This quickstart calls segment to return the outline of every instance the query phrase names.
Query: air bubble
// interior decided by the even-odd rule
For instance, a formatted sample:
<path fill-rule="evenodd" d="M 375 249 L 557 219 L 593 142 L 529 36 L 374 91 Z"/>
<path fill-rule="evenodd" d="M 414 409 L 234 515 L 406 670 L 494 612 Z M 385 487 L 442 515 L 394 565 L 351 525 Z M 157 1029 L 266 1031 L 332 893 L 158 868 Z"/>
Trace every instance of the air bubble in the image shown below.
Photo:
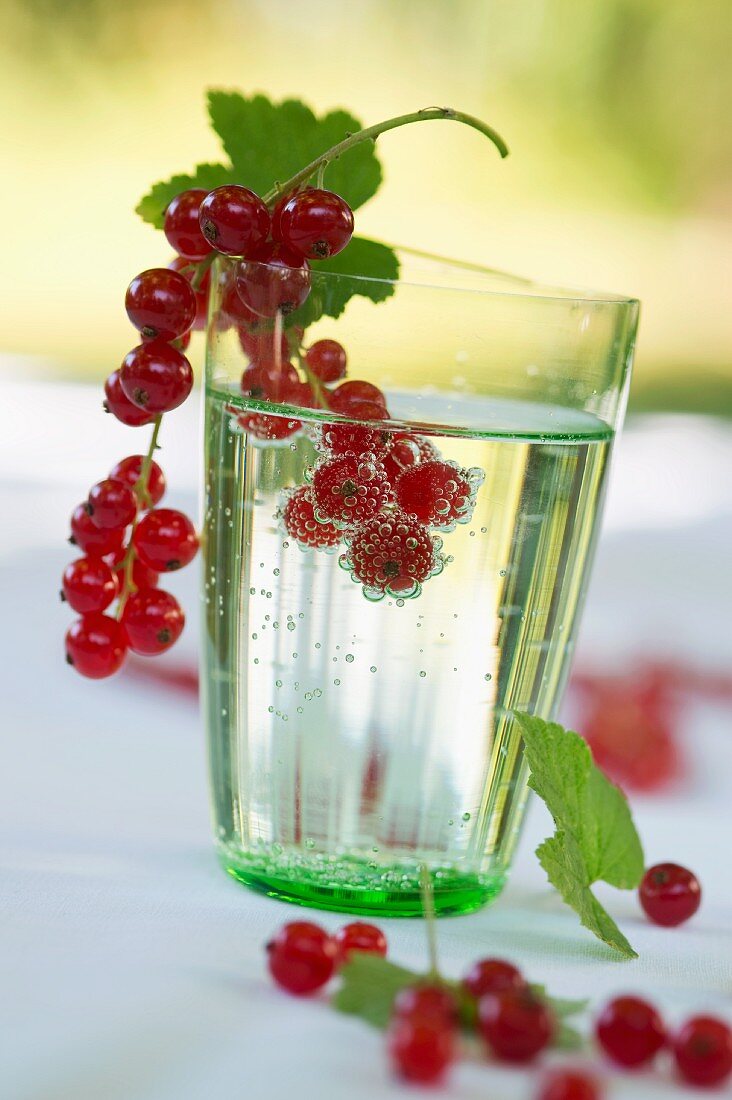
<path fill-rule="evenodd" d="M 268 708 L 268 712 L 270 713 L 274 713 L 274 708 L 271 704 Z"/>
<path fill-rule="evenodd" d="M 310 692 L 306 692 L 304 696 L 305 700 L 308 701 L 312 701 L 314 695 Z"/>
<path fill-rule="evenodd" d="M 319 698 L 323 695 L 321 689 L 317 688 L 313 690 L 313 694 L 315 698 Z"/>
<path fill-rule="evenodd" d="M 276 577 L 280 576 L 280 570 L 279 568 L 275 568 L 274 570 L 273 568 L 273 575 Z"/>
<path fill-rule="evenodd" d="M 249 592 L 252 596 L 256 594 L 256 590 L 254 587 L 250 587 Z"/>
<path fill-rule="evenodd" d="M 396 600 L 396 606 L 399 607 L 405 607 L 405 600 L 400 598 Z"/>
<path fill-rule="evenodd" d="M 484 681 L 488 682 L 492 680 L 492 674 L 488 673 L 486 673 L 484 677 Z"/>
<path fill-rule="evenodd" d="M 275 681 L 275 685 L 277 688 L 281 688 L 282 686 L 282 680 L 278 679 Z"/>
<path fill-rule="evenodd" d="M 464 812 L 462 816 L 462 821 L 466 822 L 470 821 L 472 815 L 468 812 Z"/>
<path fill-rule="evenodd" d="M 298 706 L 297 708 L 297 712 L 298 714 L 302 714 L 304 713 L 304 709 L 302 706 Z"/>
<path fill-rule="evenodd" d="M 253 641 L 258 639 L 258 634 L 255 632 L 253 632 L 251 636 Z"/>
<path fill-rule="evenodd" d="M 341 682 L 341 680 L 337 678 L 335 678 L 333 682 L 335 686 L 340 686 Z"/>
<path fill-rule="evenodd" d="M 321 643 L 319 642 L 317 642 L 314 644 L 314 648 L 319 649 L 321 648 Z"/>
<path fill-rule="evenodd" d="M 420 678 L 425 678 L 427 674 L 425 670 L 420 670 L 419 674 Z"/>
<path fill-rule="evenodd" d="M 345 660 L 348 664 L 353 663 L 354 659 L 354 655 L 352 654 L 348 654 L 345 656 Z"/>
<path fill-rule="evenodd" d="M 292 632 L 296 629 L 296 625 L 293 621 L 288 621 L 287 625 L 287 629 Z"/>
<path fill-rule="evenodd" d="M 377 666 L 373 665 L 370 668 L 371 673 L 376 673 L 377 669 Z"/>
<path fill-rule="evenodd" d="M 506 569 L 503 569 L 499 570 L 499 576 L 504 578 L 507 574 L 507 570 Z"/>
<path fill-rule="evenodd" d="M 307 837 L 305 841 L 305 847 L 310 850 L 314 849 L 315 845 L 315 841 L 311 838 Z"/>

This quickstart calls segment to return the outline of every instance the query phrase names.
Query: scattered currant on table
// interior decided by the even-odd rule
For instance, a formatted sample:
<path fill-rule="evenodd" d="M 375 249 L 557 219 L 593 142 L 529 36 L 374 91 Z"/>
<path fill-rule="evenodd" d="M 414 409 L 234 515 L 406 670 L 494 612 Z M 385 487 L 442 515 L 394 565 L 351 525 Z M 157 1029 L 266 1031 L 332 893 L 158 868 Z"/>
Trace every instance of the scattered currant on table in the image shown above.
<path fill-rule="evenodd" d="M 646 871 L 639 888 L 639 898 L 644 911 L 652 922 L 662 926 L 672 927 L 683 923 L 696 913 L 701 903 L 701 887 L 697 878 L 691 871 L 675 863 L 661 863 L 651 867 Z"/>
<path fill-rule="evenodd" d="M 610 1001 L 604 1008 L 596 1021 L 595 1032 L 599 1044 L 612 1061 L 626 1068 L 636 1069 L 650 1064 L 666 1042 L 666 1030 L 662 1019 L 656 1008 L 644 999 L 634 996 L 621 996 Z"/>
<path fill-rule="evenodd" d="M 376 926 L 367 922 L 357 921 L 343 926 L 336 934 L 334 938 L 338 952 L 339 965 L 348 961 L 354 952 L 364 952 L 382 957 L 386 956 L 388 947 L 387 940 L 383 932 Z"/>
<path fill-rule="evenodd" d="M 697 1016 L 687 1021 L 673 1039 L 672 1050 L 678 1074 L 684 1081 L 697 1086 L 715 1087 L 724 1084 L 732 1074 L 732 1030 L 724 1021 L 708 1016 Z"/>
<path fill-rule="evenodd" d="M 578 1068 L 555 1069 L 542 1076 L 536 1096 L 536 1100 L 600 1100 L 601 1094 L 601 1088 L 596 1078 L 589 1073 Z"/>
<path fill-rule="evenodd" d="M 483 994 L 478 1003 L 478 1029 L 491 1053 L 499 1060 L 514 1063 L 525 1063 L 531 1061 L 550 1044 L 556 1026 L 552 1012 L 544 1000 L 536 996 L 528 989 L 507 988 L 497 992 Z"/>

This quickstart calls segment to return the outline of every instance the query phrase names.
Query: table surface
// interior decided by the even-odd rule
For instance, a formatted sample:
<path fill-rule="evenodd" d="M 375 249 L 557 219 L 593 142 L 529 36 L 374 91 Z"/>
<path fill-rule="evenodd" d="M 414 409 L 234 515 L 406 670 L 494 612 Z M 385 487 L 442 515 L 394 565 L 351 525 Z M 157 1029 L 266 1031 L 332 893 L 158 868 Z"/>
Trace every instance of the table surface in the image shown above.
<path fill-rule="evenodd" d="M 264 972 L 262 945 L 277 926 L 302 911 L 249 892 L 220 872 L 210 846 L 202 727 L 191 695 L 125 676 L 101 685 L 78 680 L 63 666 L 59 643 L 69 615 L 57 602 L 58 577 L 70 554 L 63 541 L 70 507 L 117 458 L 141 445 L 139 436 L 98 415 L 99 391 L 90 387 L 0 380 L 0 506 L 5 517 L 0 585 L 3 612 L 1 785 L 0 1095 L 8 1100 L 187 1100 L 219 1096 L 268 1098 L 409 1096 L 389 1075 L 380 1035 L 358 1020 L 336 1014 L 323 999 L 298 1001 L 275 990 Z M 594 1007 L 614 992 L 635 991 L 655 999 L 673 1023 L 698 1010 L 730 1015 L 732 903 L 730 777 L 732 746 L 729 709 L 697 699 L 686 708 L 683 727 L 684 781 L 670 793 L 633 800 L 649 860 L 673 859 L 694 867 L 704 884 L 703 908 L 687 928 L 655 929 L 642 918 L 634 894 L 600 890 L 601 896 L 641 954 L 637 962 L 618 962 L 584 929 L 548 887 L 532 851 L 550 827 L 542 806 L 533 804 L 509 886 L 495 905 L 473 915 L 439 922 L 442 968 L 456 977 L 479 955 L 506 955 L 559 995 L 590 998 Z M 651 652 L 720 672 L 732 668 L 729 548 L 732 531 L 732 439 L 725 425 L 688 417 L 655 417 L 631 423 L 618 454 L 605 526 L 581 638 L 580 659 L 595 667 L 628 667 Z M 194 507 L 199 431 L 195 407 L 168 417 L 163 441 L 171 504 Z M 537 1073 L 475 1063 L 458 1066 L 445 1093 L 461 1098 L 534 1096 Z M 421 921 L 384 921 L 393 959 L 418 968 L 425 966 L 424 928 Z M 669 1069 L 625 1077 L 602 1067 L 612 1097 L 653 1097 L 669 1090 Z M 194 569 L 171 585 L 195 608 Z M 196 629 L 191 623 L 177 659 L 194 660 Z M 315 917 L 332 930 L 340 923 L 336 914 Z"/>

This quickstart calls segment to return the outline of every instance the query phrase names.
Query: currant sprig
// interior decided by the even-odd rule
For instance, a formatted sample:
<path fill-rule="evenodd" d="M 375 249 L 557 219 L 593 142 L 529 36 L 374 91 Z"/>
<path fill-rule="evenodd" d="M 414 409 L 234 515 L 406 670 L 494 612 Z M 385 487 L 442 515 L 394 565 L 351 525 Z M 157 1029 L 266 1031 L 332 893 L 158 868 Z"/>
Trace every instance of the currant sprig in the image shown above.
<path fill-rule="evenodd" d="M 375 141 L 384 132 L 424 120 L 458 121 L 481 131 L 506 156 L 505 142 L 484 122 L 449 108 L 429 108 L 387 120 L 349 135 L 323 152 L 283 184 L 275 183 L 263 198 L 239 182 L 210 189 L 190 188 L 174 196 L 165 209 L 164 232 L 176 255 L 167 268 L 148 269 L 135 276 L 126 290 L 125 308 L 141 339 L 105 383 L 104 409 L 132 428 L 153 425 L 145 456 L 133 455 L 118 463 L 107 477 L 93 486 L 86 501 L 73 512 L 71 542 L 85 555 L 66 568 L 61 596 L 81 616 L 66 633 L 66 660 L 83 676 L 103 679 L 122 667 L 128 650 L 147 655 L 162 653 L 180 637 L 185 616 L 174 597 L 157 587 L 159 575 L 188 565 L 199 547 L 193 523 L 181 511 L 158 507 L 165 490 L 165 477 L 154 459 L 164 414 L 178 408 L 190 396 L 194 373 L 184 352 L 194 327 L 204 327 L 212 264 L 218 255 L 236 263 L 225 274 L 224 310 L 237 323 L 242 348 L 250 358 L 241 389 L 245 395 L 302 408 L 324 408 L 365 422 L 388 419 L 384 394 L 365 381 L 346 381 L 346 350 L 335 340 L 320 340 L 305 348 L 303 328 L 283 324 L 311 293 L 310 263 L 334 257 L 350 244 L 354 229 L 353 211 L 342 197 L 322 186 L 327 165 L 361 142 Z M 441 523 L 429 512 L 423 519 L 396 514 L 385 466 L 378 459 L 387 456 L 382 433 L 358 425 L 329 425 L 327 459 L 320 464 L 317 480 L 344 493 L 334 514 L 326 511 L 316 485 L 314 498 L 297 493 L 284 505 L 285 522 L 298 531 L 302 545 L 334 547 L 353 518 L 379 527 L 367 537 L 388 541 L 386 570 L 373 577 L 365 559 L 361 565 L 355 537 L 345 561 L 359 582 L 381 596 L 386 588 L 407 595 L 438 566 L 437 543 L 427 534 L 427 524 Z M 239 416 L 241 427 L 265 442 L 285 439 L 301 428 L 300 420 L 254 412 Z M 363 499 L 364 466 L 353 446 L 370 443 L 369 462 L 378 462 L 376 479 L 365 491 L 365 498 L 352 505 L 348 493 L 352 484 Z M 394 470 L 403 471 L 397 452 L 388 455 Z M 444 484 L 430 490 L 445 496 Z M 303 377 L 290 362 L 295 357 Z"/>

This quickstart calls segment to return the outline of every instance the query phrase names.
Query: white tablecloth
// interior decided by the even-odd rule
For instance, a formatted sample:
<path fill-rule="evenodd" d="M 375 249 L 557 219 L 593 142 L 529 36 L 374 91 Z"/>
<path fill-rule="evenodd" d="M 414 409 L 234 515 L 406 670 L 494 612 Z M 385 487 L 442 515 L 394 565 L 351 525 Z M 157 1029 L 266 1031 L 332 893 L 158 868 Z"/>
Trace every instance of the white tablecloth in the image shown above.
<path fill-rule="evenodd" d="M 322 1001 L 298 1001 L 275 990 L 264 971 L 262 945 L 276 926 L 302 912 L 249 892 L 218 870 L 209 840 L 203 732 L 192 698 L 126 677 L 98 685 L 79 680 L 61 662 L 61 638 L 69 616 L 57 599 L 58 577 L 70 553 L 63 540 L 71 507 L 114 462 L 144 440 L 98 414 L 98 389 L 17 381 L 21 365 L 13 364 L 13 378 L 0 383 L 0 585 L 1 753 L 0 1096 L 9 1100 L 195 1100 L 223 1095 L 261 1100 L 397 1097 L 406 1093 L 388 1074 L 381 1036 L 357 1020 L 337 1015 Z M 732 747 L 731 715 L 720 705 L 697 703 L 685 714 L 684 747 L 690 766 L 682 789 L 633 803 L 649 860 L 671 859 L 693 866 L 705 887 L 702 909 L 688 926 L 669 932 L 644 921 L 633 894 L 599 891 L 641 955 L 632 964 L 614 961 L 548 888 L 532 852 L 549 827 L 542 807 L 534 804 L 510 884 L 493 908 L 438 924 L 444 970 L 456 976 L 476 957 L 490 953 L 509 957 L 557 994 L 601 1000 L 616 991 L 638 991 L 655 999 L 672 1022 L 699 1010 L 730 1013 L 732 904 L 730 778 Z M 726 427 L 694 418 L 658 417 L 631 423 L 621 448 L 579 653 L 593 667 L 626 666 L 651 651 L 721 671 L 731 667 L 729 541 L 732 530 L 732 440 Z M 166 422 L 163 444 L 172 504 L 192 507 L 199 437 L 193 402 Z M 458 1098 L 532 1096 L 537 1072 L 463 1063 L 454 1073 L 447 1093 Z M 384 921 L 393 959 L 419 967 L 426 964 L 422 922 Z M 612 1097 L 654 1097 L 668 1087 L 662 1070 L 649 1075 L 610 1075 Z M 172 584 L 194 608 L 194 569 Z M 192 624 L 177 656 L 193 657 L 196 630 Z M 340 924 L 336 914 L 315 914 L 330 929 Z"/>

